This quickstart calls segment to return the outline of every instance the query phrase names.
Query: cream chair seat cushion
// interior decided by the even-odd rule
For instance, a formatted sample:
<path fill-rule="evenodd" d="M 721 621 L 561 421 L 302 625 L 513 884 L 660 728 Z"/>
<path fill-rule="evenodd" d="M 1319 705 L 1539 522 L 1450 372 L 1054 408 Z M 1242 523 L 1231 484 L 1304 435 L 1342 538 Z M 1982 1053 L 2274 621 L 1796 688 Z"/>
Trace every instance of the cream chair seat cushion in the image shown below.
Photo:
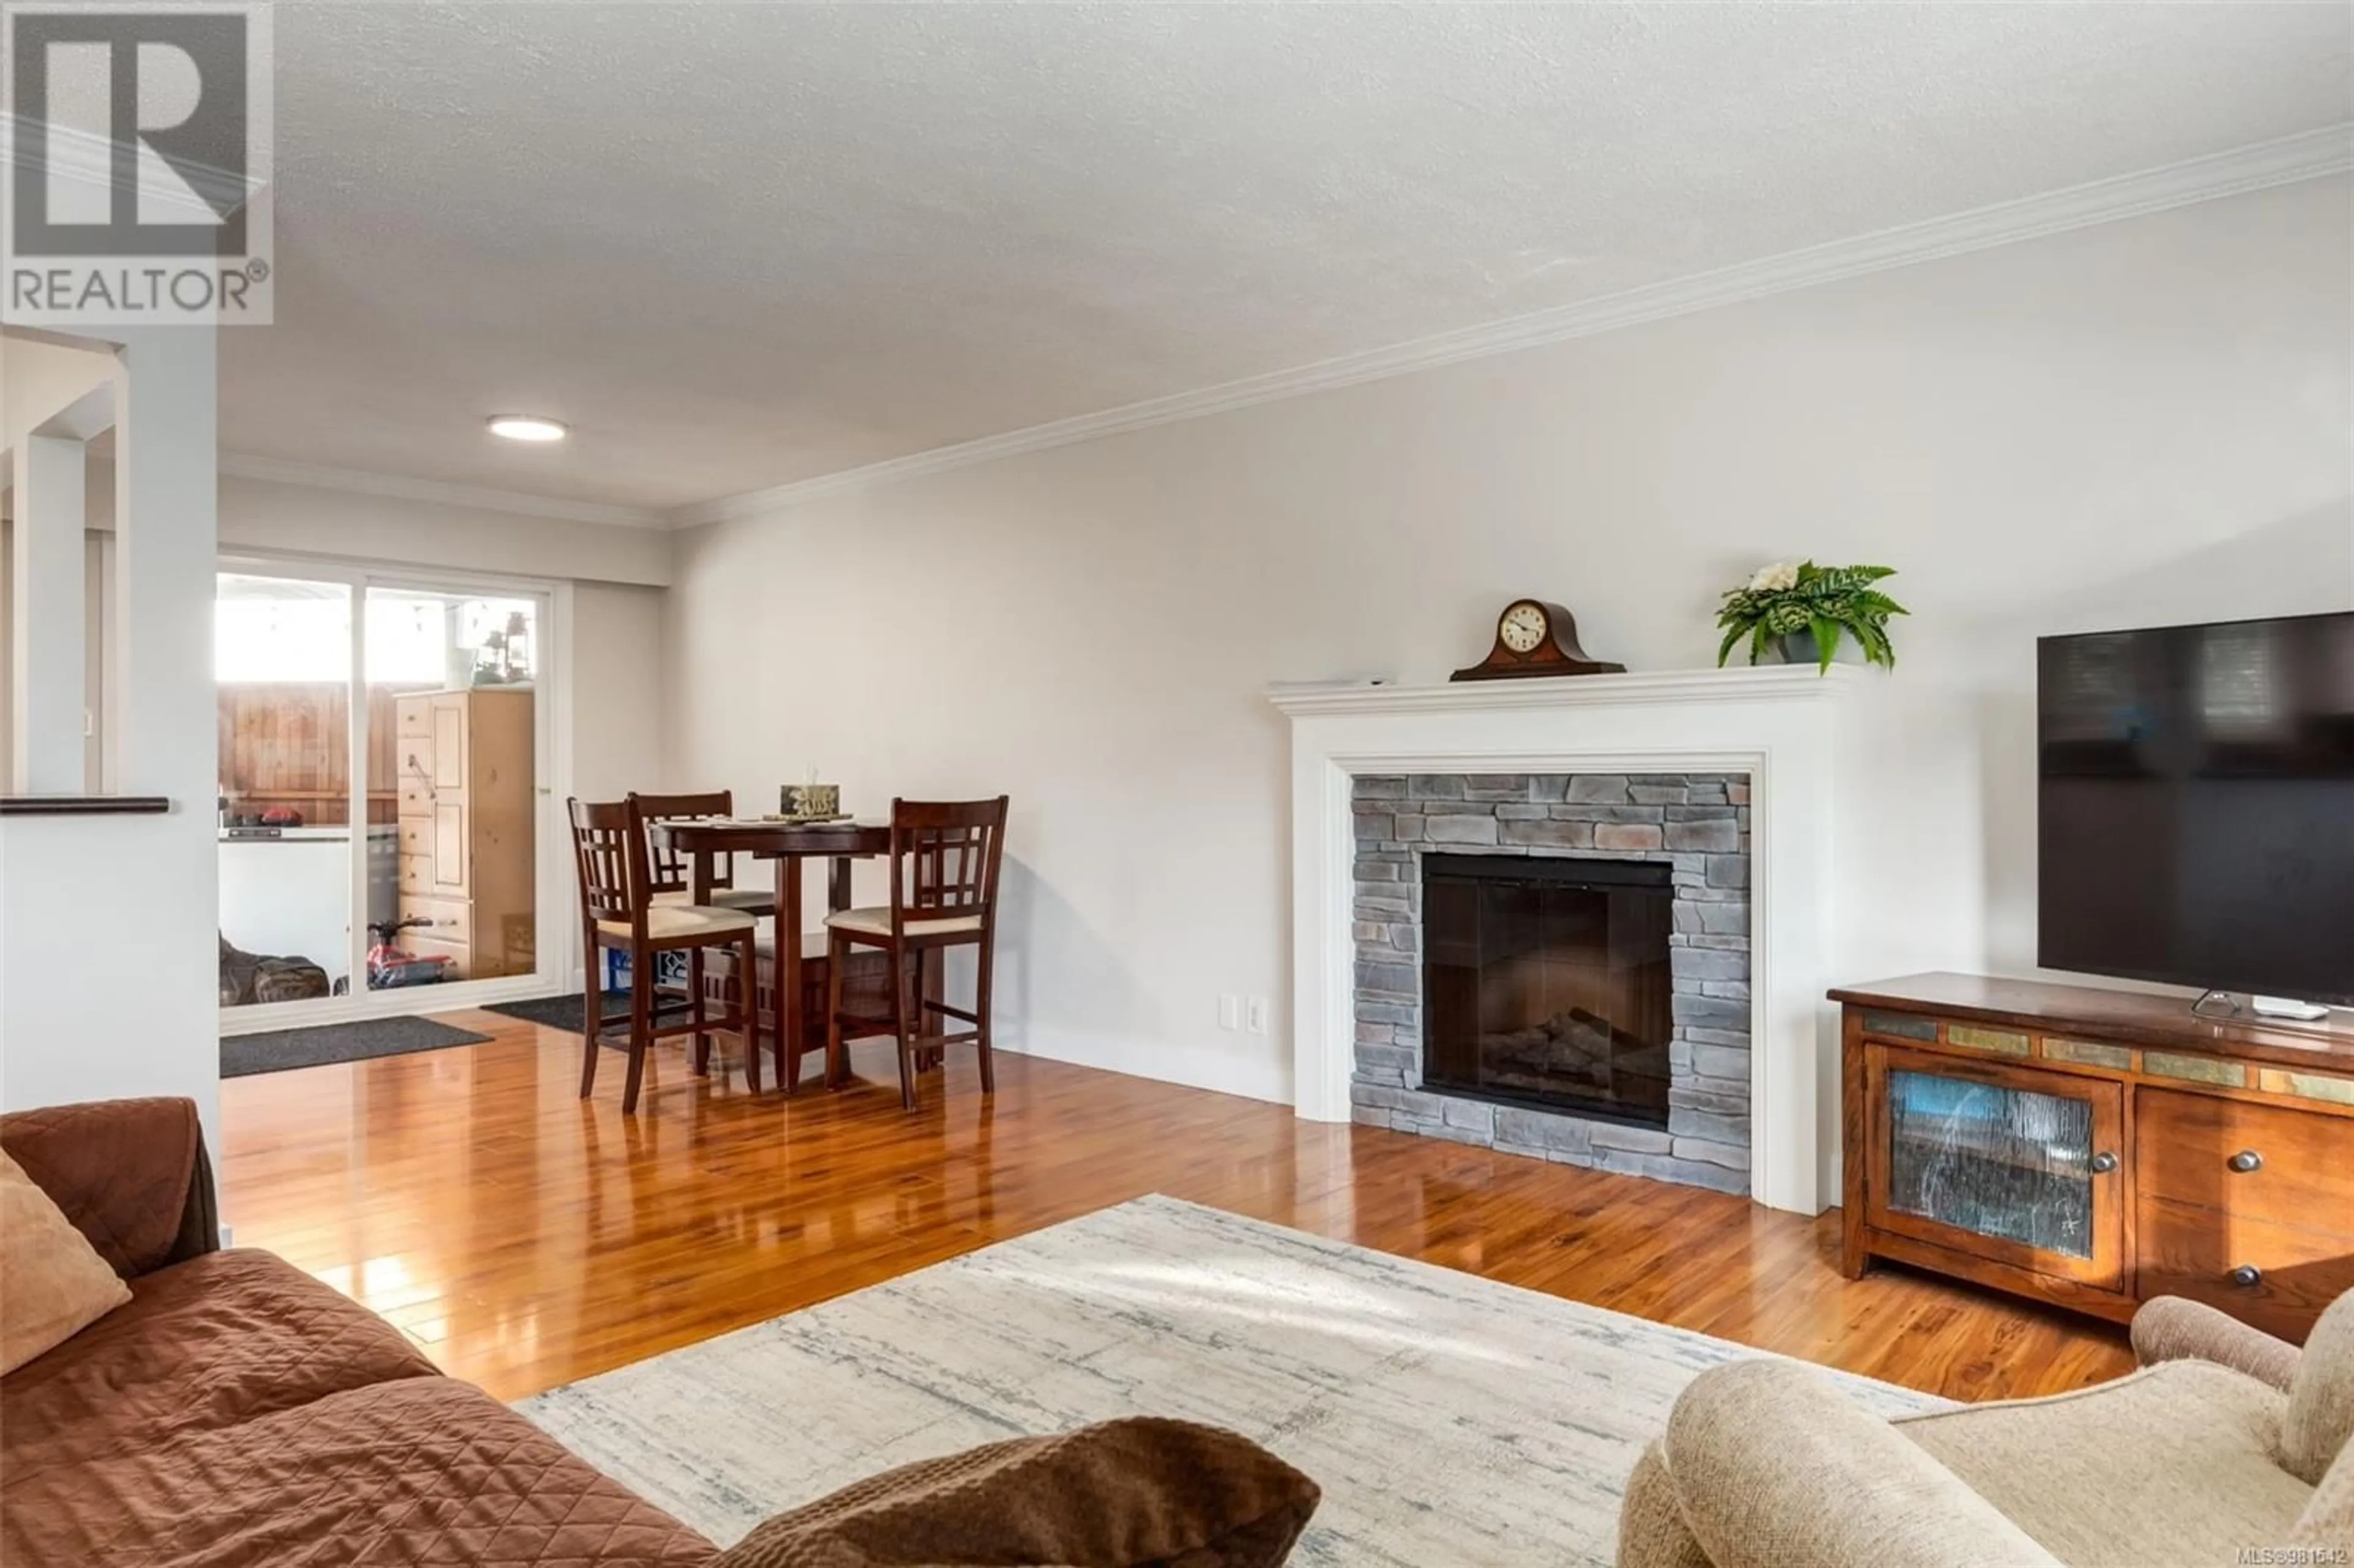
<path fill-rule="evenodd" d="M 2206 1361 L 2167 1362 L 2069 1395 L 1989 1403 L 1897 1421 L 1895 1426 L 2069 1568 L 2146 1568 L 2156 1563 L 2234 1563 L 2243 1549 L 2287 1542 L 2314 1491 L 2273 1457 L 2286 1402 L 2279 1392 L 2240 1372 Z"/>
<path fill-rule="evenodd" d="M 773 893 L 755 888 L 717 888 L 712 890 L 705 906 L 767 915 L 774 909 Z M 688 890 L 653 894 L 649 903 L 656 906 L 690 905 L 692 895 Z"/>
<path fill-rule="evenodd" d="M 891 931 L 891 909 L 886 906 L 857 907 L 830 915 L 825 924 L 832 929 L 887 938 Z M 981 916 L 973 915 L 907 921 L 903 928 L 907 936 L 921 937 L 980 931 L 982 926 Z"/>
<path fill-rule="evenodd" d="M 654 903 L 648 909 L 647 936 L 657 940 L 695 935 L 719 936 L 753 931 L 756 922 L 750 914 L 717 907 L 688 905 Z M 600 919 L 597 926 L 602 935 L 626 939 L 632 934 L 630 922 Z"/>

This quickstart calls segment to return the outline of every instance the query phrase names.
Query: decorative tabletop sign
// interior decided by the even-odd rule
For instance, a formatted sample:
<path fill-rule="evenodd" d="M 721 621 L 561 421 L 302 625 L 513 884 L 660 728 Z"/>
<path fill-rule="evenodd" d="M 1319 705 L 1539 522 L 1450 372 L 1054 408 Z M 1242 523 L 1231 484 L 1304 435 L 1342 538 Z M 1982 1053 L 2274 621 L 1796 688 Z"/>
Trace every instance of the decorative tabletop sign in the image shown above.
<path fill-rule="evenodd" d="M 787 821 L 806 822 L 840 820 L 843 815 L 840 808 L 841 794 L 839 785 L 811 783 L 780 786 L 779 813 Z"/>
<path fill-rule="evenodd" d="M 1794 564 L 1780 561 L 1759 569 L 1744 587 L 1726 591 L 1717 621 L 1725 633 L 1720 648 L 1719 665 L 1726 663 L 1737 644 L 1746 638 L 1752 665 L 1772 646 L 1787 663 L 1814 662 L 1826 673 L 1835 659 L 1843 634 L 1852 634 L 1866 661 L 1893 670 L 1895 656 L 1885 629 L 1890 617 L 1910 612 L 1872 586 L 1895 572 L 1879 565 L 1820 568 L 1810 560 Z"/>
<path fill-rule="evenodd" d="M 1524 598 L 1507 606 L 1499 618 L 1494 646 L 1481 664 L 1454 672 L 1452 681 L 1624 673 L 1624 664 L 1590 660 L 1579 646 L 1574 617 L 1560 605 Z"/>

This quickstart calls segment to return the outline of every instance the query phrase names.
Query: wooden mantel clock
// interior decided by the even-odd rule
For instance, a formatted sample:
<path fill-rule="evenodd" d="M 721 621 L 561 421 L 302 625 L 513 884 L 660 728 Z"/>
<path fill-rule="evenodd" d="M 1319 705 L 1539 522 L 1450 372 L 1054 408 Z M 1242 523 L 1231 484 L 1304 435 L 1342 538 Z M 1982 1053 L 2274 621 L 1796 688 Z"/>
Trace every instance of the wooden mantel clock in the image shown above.
<path fill-rule="evenodd" d="M 1452 681 L 1624 673 L 1624 664 L 1590 660 L 1579 646 L 1574 617 L 1560 605 L 1524 598 L 1507 606 L 1498 620 L 1495 644 L 1484 662 L 1453 673 Z"/>

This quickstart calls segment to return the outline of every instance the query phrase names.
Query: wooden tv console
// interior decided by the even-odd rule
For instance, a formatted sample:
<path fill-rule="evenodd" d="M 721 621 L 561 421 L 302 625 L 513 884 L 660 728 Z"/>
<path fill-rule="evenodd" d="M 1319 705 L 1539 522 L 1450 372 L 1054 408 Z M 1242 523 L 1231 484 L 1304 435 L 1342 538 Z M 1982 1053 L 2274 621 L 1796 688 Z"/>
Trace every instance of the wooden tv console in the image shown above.
<path fill-rule="evenodd" d="M 2301 1342 L 2323 1307 L 2354 1286 L 2354 1028 L 2285 1026 L 2195 1016 L 2181 998 L 1937 972 L 1830 991 L 1843 1008 L 1843 1272 L 1859 1277 L 1875 1257 L 1893 1260 L 2117 1320 L 2143 1300 L 2165 1293 L 2204 1300 L 2264 1330 Z"/>

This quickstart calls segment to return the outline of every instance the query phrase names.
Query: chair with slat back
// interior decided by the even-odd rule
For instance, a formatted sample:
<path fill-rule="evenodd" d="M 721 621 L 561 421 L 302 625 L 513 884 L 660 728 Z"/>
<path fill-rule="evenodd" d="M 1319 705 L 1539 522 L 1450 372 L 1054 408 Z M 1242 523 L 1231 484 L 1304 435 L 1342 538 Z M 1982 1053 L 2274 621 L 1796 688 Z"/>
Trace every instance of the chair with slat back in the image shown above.
<path fill-rule="evenodd" d="M 760 1086 L 757 1019 L 749 978 L 754 972 L 754 917 L 742 910 L 655 900 L 656 879 L 651 864 L 647 826 L 634 799 L 606 804 L 574 800 L 568 800 L 581 899 L 586 966 L 581 1098 L 592 1094 L 599 1051 L 604 1044 L 602 951 L 609 948 L 629 952 L 631 975 L 628 1069 L 623 1097 L 623 1112 L 634 1112 L 640 1096 L 647 1051 L 654 1041 L 688 1033 L 697 1037 L 696 1071 L 707 1070 L 706 1032 L 715 1028 L 739 1033 L 744 1041 L 747 1084 L 757 1092 Z M 743 982 L 726 996 L 722 1017 L 708 1020 L 703 987 L 692 985 L 676 1022 L 665 1022 L 655 995 L 658 955 L 685 949 L 697 969 L 703 948 L 735 948 Z"/>
<path fill-rule="evenodd" d="M 657 905 L 683 905 L 693 901 L 694 855 L 677 849 L 657 829 L 663 823 L 733 818 L 732 790 L 662 795 L 632 791 L 626 799 L 644 822 L 652 901 Z M 773 916 L 775 905 L 772 892 L 734 886 L 735 856 L 714 856 L 705 906 L 748 913 L 757 919 Z M 689 953 L 689 991 L 699 994 L 704 989 L 704 956 L 699 949 Z M 710 1042 L 708 1033 L 698 1033 L 693 1042 L 696 1072 L 707 1071 Z"/>
<path fill-rule="evenodd" d="M 684 903 L 690 900 L 694 856 L 673 847 L 655 829 L 665 822 L 732 819 L 732 790 L 657 795 L 632 791 L 626 799 L 636 807 L 646 826 L 651 887 L 655 902 Z M 773 914 L 773 894 L 756 888 L 736 887 L 734 855 L 715 856 L 705 904 L 761 916 Z"/>
<path fill-rule="evenodd" d="M 828 916 L 828 1054 L 830 1076 L 840 1077 L 845 1040 L 859 1034 L 891 1033 L 897 1042 L 903 1106 L 916 1107 L 916 1073 L 943 1058 L 948 1044 L 974 1044 L 983 1092 L 994 1094 L 991 1019 L 996 903 L 1008 797 L 960 802 L 893 801 L 889 906 L 845 910 Z M 852 946 L 884 948 L 889 963 L 890 1018 L 850 1014 L 843 1010 L 843 977 Z M 956 945 L 979 948 L 975 1007 L 969 1011 L 926 998 L 923 969 L 931 953 Z M 972 1026 L 959 1033 L 944 1027 L 950 1019 Z M 925 1028 L 936 1013 L 944 1026 L 937 1033 Z"/>

